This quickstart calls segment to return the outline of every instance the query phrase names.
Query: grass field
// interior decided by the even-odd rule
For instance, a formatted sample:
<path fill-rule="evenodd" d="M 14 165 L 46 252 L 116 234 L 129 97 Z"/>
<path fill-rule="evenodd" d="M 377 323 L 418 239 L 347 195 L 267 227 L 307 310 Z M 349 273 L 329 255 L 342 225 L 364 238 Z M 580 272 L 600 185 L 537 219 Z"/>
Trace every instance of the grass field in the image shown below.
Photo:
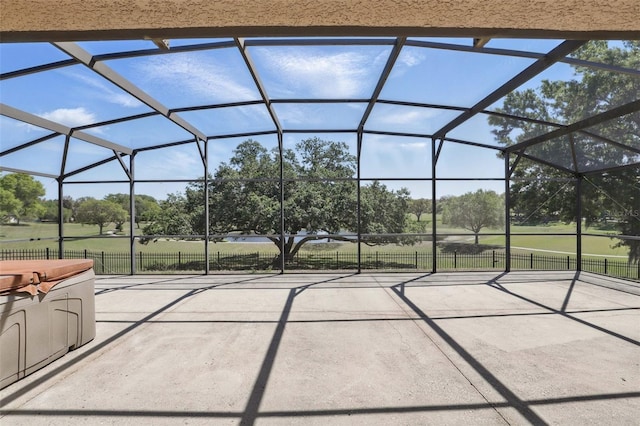
<path fill-rule="evenodd" d="M 206 263 L 212 271 L 279 271 L 278 248 L 272 242 L 210 242 L 208 261 L 204 255 L 204 241 L 180 241 L 164 239 L 144 245 L 135 241 L 135 257 L 129 255 L 130 237 L 114 233 L 112 228 L 105 229 L 105 235 L 100 236 L 98 227 L 78 224 L 65 224 L 64 258 L 82 257 L 93 259 L 97 274 L 128 274 L 131 270 L 131 260 L 135 259 L 137 273 L 203 273 Z M 429 271 L 433 269 L 432 241 L 423 241 L 412 245 L 399 245 L 391 244 L 376 246 L 361 245 L 362 255 L 358 264 L 358 244 L 344 242 L 306 243 L 295 258 L 287 263 L 287 270 L 355 270 L 360 264 L 363 270 L 416 270 Z M 574 232 L 574 226 L 560 224 L 537 227 L 512 227 L 512 247 L 511 266 L 513 270 L 572 270 L 576 268 L 575 237 L 551 234 Z M 439 236 L 436 253 L 437 270 L 500 270 L 505 266 L 504 236 L 486 235 L 480 237 L 480 245 L 474 245 L 474 235 L 467 234 Z M 12 225 L 0 227 L 0 250 L 4 259 L 35 259 L 58 257 L 57 224 L 36 223 L 17 226 Z M 633 280 L 640 280 L 640 265 L 627 263 L 627 249 L 613 247 L 616 241 L 608 237 L 583 236 L 583 270 Z M 461 230 L 439 229 L 442 233 L 463 234 Z M 500 230 L 487 230 L 486 233 L 498 233 Z M 518 233 L 536 233 L 536 235 L 518 235 Z"/>
<path fill-rule="evenodd" d="M 575 225 L 559 224 L 551 224 L 542 226 L 511 226 L 511 243 L 513 252 L 532 250 L 572 254 L 576 252 L 575 236 L 555 236 L 547 234 L 575 232 Z M 109 232 L 115 232 L 113 225 L 104 229 L 105 235 L 100 236 L 98 227 L 93 225 L 73 224 L 64 224 L 64 236 L 69 239 L 64 244 L 65 249 L 116 252 L 128 252 L 130 242 L 126 234 L 105 234 Z M 58 224 L 48 223 L 29 223 L 20 225 L 3 225 L 0 229 L 0 244 L 2 249 L 30 249 L 57 248 Z M 629 251 L 624 247 L 613 248 L 617 240 L 606 237 L 582 236 L 583 255 L 626 257 Z M 202 252 L 204 243 L 200 241 L 187 241 L 161 240 L 143 245 L 136 241 L 136 251 L 153 253 L 172 252 Z M 271 243 L 247 243 L 221 242 L 210 244 L 210 252 L 220 251 L 227 253 L 249 254 L 258 252 L 263 253 L 277 253 L 277 247 Z M 430 251 L 433 245 L 429 240 L 413 245 L 400 245 L 390 244 L 372 247 L 362 244 L 361 249 L 363 253 L 382 251 L 396 253 L 423 251 Z M 357 244 L 349 243 L 309 243 L 302 247 L 302 252 L 320 252 L 337 251 L 347 253 L 357 253 Z M 446 245 L 458 244 L 473 245 L 473 235 L 464 230 L 438 225 L 438 233 L 465 233 L 469 236 L 448 237 L 445 242 L 438 243 L 440 247 L 447 251 Z M 504 247 L 505 241 L 504 236 L 484 236 L 480 235 L 480 244 L 498 249 Z M 487 229 L 487 233 L 495 233 L 503 231 Z M 518 233 L 535 233 L 540 235 L 518 235 Z M 140 231 L 134 228 L 136 234 Z"/>

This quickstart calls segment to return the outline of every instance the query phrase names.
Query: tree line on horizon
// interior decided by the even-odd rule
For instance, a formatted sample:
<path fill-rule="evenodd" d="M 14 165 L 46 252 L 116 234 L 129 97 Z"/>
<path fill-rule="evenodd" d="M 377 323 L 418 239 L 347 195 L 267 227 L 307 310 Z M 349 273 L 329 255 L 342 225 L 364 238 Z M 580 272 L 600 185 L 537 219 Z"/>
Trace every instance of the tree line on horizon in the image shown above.
<path fill-rule="evenodd" d="M 356 241 L 351 235 L 357 233 L 357 182 L 353 179 L 355 160 L 344 143 L 312 138 L 299 143 L 294 151 L 284 153 L 289 157 L 283 182 L 285 241 L 280 237 L 280 187 L 278 179 L 263 178 L 279 173 L 279 155 L 277 151 L 269 151 L 257 142 L 249 139 L 238 146 L 229 162 L 221 164 L 209 181 L 209 233 L 216 241 L 228 235 L 265 235 L 273 242 L 287 259 L 293 258 L 303 245 L 312 240 L 325 240 L 329 234 L 333 241 Z M 429 221 L 432 211 L 432 200 L 423 198 L 413 199 L 407 189 L 391 190 L 377 180 L 360 187 L 360 231 L 364 236 L 360 241 L 370 245 L 393 244 L 414 244 L 430 233 Z M 170 193 L 164 201 L 140 193 L 135 196 L 135 224 L 143 230 L 139 240 L 144 244 L 163 236 L 205 235 L 204 184 L 203 180 L 189 183 L 183 193 Z M 504 194 L 480 189 L 460 196 L 444 196 L 437 200 L 437 213 L 442 223 L 472 231 L 477 245 L 481 229 L 503 227 L 505 222 Z M 8 174 L 0 177 L 0 216 L 5 224 L 10 217 L 25 219 L 58 222 L 58 200 L 41 200 L 44 190 L 41 183 L 28 175 Z M 113 223 L 118 231 L 129 220 L 130 198 L 128 194 L 108 194 L 101 201 L 91 197 L 63 198 L 63 221 L 97 225 L 101 235 L 105 226 Z M 527 217 L 527 224 L 542 224 L 550 220 L 561 220 L 560 209 L 552 214 L 547 208 L 547 216 Z M 511 219 L 518 220 L 520 196 L 515 193 Z"/>
<path fill-rule="evenodd" d="M 210 176 L 209 198 L 210 212 L 210 234 L 219 237 L 229 235 L 266 235 L 290 260 L 305 243 L 332 235 L 332 241 L 354 241 L 353 235 L 358 230 L 357 199 L 357 182 L 353 180 L 356 162 L 344 143 L 311 138 L 300 142 L 295 150 L 285 151 L 286 165 L 282 194 L 278 180 L 257 178 L 274 175 L 279 169 L 279 154 L 275 151 L 270 152 L 253 140 L 248 140 L 238 146 L 232 159 L 220 165 L 214 176 Z M 426 234 L 428 221 L 424 221 L 424 215 L 431 212 L 431 199 L 411 199 L 408 189 L 393 190 L 378 181 L 360 187 L 360 233 L 366 235 L 360 240 L 367 244 L 414 244 L 424 238 L 414 234 Z M 165 200 L 157 200 L 147 195 L 135 195 L 135 224 L 143 224 L 141 242 L 147 243 L 157 236 L 178 236 L 201 235 L 205 233 L 204 196 L 204 183 L 200 181 L 188 184 L 183 193 L 169 194 Z M 479 233 L 481 228 L 501 225 L 503 216 L 502 197 L 492 191 L 481 191 L 461 197 L 459 206 L 456 197 L 444 197 L 438 205 L 439 214 L 444 213 L 447 222 Z M 98 225 L 102 235 L 105 226 L 112 223 L 120 230 L 129 218 L 129 194 L 110 194 L 99 200 L 89 197 L 63 199 L 63 221 Z M 27 175 L 18 176 L 14 174 L 0 178 L 0 188 L 9 187 L 2 182 L 20 181 L 22 185 L 32 187 L 30 210 L 14 210 L 14 216 L 10 215 L 11 203 L 0 203 L 4 218 L 17 216 L 35 218 L 41 221 L 58 221 L 58 200 L 36 200 L 44 192 L 39 182 Z M 284 195 L 285 241 L 280 241 L 280 195 Z M 473 211 L 461 212 L 453 211 L 472 207 L 464 204 L 472 194 L 477 198 Z M 479 218 L 479 211 L 486 217 Z"/>

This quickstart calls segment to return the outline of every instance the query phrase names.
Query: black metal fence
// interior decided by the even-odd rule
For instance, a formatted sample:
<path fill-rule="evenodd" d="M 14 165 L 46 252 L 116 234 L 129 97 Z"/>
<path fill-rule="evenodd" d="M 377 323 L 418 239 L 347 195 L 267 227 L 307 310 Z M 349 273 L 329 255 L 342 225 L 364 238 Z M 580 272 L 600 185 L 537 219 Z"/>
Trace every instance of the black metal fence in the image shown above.
<path fill-rule="evenodd" d="M 60 257 L 58 249 L 44 249 L 0 250 L 0 260 L 76 258 L 93 259 L 96 274 L 131 274 L 130 253 L 81 250 L 65 250 Z M 206 259 L 204 253 L 192 252 L 136 252 L 136 273 L 201 273 L 205 271 Z M 410 270 L 433 271 L 433 259 L 432 252 L 423 251 L 403 252 L 376 252 L 361 253 L 361 270 L 378 270 L 401 271 Z M 271 252 L 239 253 L 212 252 L 209 257 L 209 271 L 280 271 L 280 260 L 278 255 Z M 478 253 L 438 252 L 436 256 L 437 271 L 505 270 L 506 253 L 501 250 L 488 250 Z M 334 251 L 336 252 L 300 252 L 286 263 L 286 270 L 354 270 L 358 268 L 358 253 Z M 570 256 L 530 253 L 511 253 L 511 270 L 577 270 L 577 258 Z M 640 281 L 640 263 L 631 263 L 621 260 L 613 260 L 605 258 L 583 258 L 581 270 L 610 276 Z"/>

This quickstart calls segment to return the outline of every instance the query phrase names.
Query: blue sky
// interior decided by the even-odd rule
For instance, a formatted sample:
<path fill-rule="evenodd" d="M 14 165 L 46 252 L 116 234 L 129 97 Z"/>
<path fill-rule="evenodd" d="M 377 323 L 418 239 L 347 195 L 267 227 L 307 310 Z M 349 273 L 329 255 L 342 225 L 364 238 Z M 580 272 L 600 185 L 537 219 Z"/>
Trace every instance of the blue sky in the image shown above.
<path fill-rule="evenodd" d="M 270 99 L 365 99 L 371 96 L 391 49 L 390 45 L 360 46 L 248 47 Z M 109 67 L 169 108 L 259 100 L 259 92 L 236 47 L 106 61 Z M 531 59 L 405 46 L 380 95 L 380 99 L 469 107 L 531 64 Z M 73 65 L 0 82 L 1 103 L 68 126 L 78 126 L 152 111 L 149 107 L 82 65 Z M 366 134 L 363 141 L 362 178 L 431 178 L 431 142 L 427 139 Z M 354 102 L 326 104 L 275 103 L 274 108 L 285 130 L 339 130 L 356 129 L 367 104 Z M 276 130 L 263 104 L 178 113 L 208 136 Z M 86 131 L 105 140 L 134 149 L 164 143 L 193 139 L 192 135 L 164 118 L 156 116 L 133 121 L 96 127 Z M 195 144 L 190 144 L 138 154 L 135 165 L 136 179 L 194 179 L 203 176 L 202 162 Z M 379 104 L 373 110 L 364 130 L 428 133 L 436 131 L 458 115 L 458 111 Z M 439 161 L 437 176 L 451 178 L 501 178 L 503 164 L 494 151 L 446 143 Z M 64 137 L 59 136 L 33 147 L 0 158 L 0 167 L 26 168 L 56 175 L 60 172 Z M 49 44 L 0 44 L 0 73 L 69 58 L 66 54 Z M 0 137 L 3 151 L 51 133 L 6 117 L 0 117 Z M 112 155 L 107 149 L 72 138 L 65 171 L 74 170 Z M 496 145 L 485 117 L 476 116 L 447 136 Z M 213 139 L 209 144 L 209 172 L 231 157 L 233 148 L 247 138 Z M 65 195 L 101 197 L 109 193 L 128 192 L 128 184 L 65 185 Z M 133 49 L 151 49 L 156 47 L 149 41 L 78 43 L 93 55 Z M 487 47 L 529 50 L 544 53 L 559 44 L 559 40 L 492 40 Z M 504 183 L 497 181 L 439 183 L 438 195 L 458 195 L 481 187 L 503 192 Z M 324 139 L 345 141 L 355 155 L 356 133 L 311 133 L 284 133 L 285 146 L 290 147 L 303 138 L 317 136 Z M 70 181 L 125 179 L 125 174 L 117 161 L 73 177 Z M 137 184 L 136 191 L 160 198 L 184 188 L 184 183 Z M 526 87 L 536 87 L 542 79 L 571 79 L 572 70 L 568 65 L 558 64 L 528 83 Z M 430 182 L 387 181 L 391 188 L 408 187 L 414 197 L 431 197 Z M 47 188 L 47 198 L 57 198 L 57 182 L 50 178 L 39 178 Z M 276 135 L 252 137 L 268 147 L 277 146 Z M 432 41 L 470 45 L 471 39 L 428 39 Z M 191 40 L 171 40 L 171 46 L 204 42 Z"/>

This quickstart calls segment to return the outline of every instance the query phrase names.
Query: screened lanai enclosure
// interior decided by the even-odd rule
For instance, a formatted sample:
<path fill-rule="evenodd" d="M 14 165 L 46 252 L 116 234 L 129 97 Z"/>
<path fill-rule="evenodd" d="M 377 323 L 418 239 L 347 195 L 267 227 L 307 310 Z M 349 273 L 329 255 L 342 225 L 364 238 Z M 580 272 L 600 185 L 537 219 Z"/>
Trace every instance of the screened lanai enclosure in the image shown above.
<path fill-rule="evenodd" d="M 2 259 L 92 257 L 97 274 L 122 274 L 170 272 L 345 270 L 443 271 L 448 270 L 580 270 L 640 280 L 640 45 L 639 41 L 500 38 L 376 37 L 258 37 L 237 38 L 0 43 L 1 148 L 0 163 L 5 192 L 23 173 L 42 185 L 38 211 L 3 206 Z"/>

